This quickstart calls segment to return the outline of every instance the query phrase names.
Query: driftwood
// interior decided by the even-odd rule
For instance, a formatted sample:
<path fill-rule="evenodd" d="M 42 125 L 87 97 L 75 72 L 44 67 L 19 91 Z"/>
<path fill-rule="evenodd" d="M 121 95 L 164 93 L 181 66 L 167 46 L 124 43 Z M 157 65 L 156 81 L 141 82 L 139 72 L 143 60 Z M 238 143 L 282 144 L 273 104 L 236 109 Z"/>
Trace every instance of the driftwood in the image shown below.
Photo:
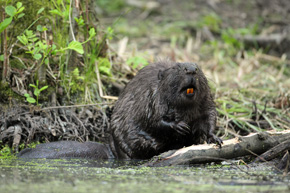
<path fill-rule="evenodd" d="M 177 150 L 172 150 L 164 153 L 158 156 L 153 157 L 150 161 L 145 164 L 147 166 L 168 166 L 175 165 L 194 164 L 210 162 L 218 161 L 222 161 L 226 159 L 231 159 L 243 156 L 250 155 L 259 155 L 265 152 L 274 147 L 279 147 L 279 143 L 280 144 L 289 144 L 290 138 L 290 129 L 282 132 L 269 132 L 256 133 L 243 137 L 241 137 L 224 141 L 224 143 L 221 148 L 213 144 L 209 144 L 195 145 L 187 147 Z M 285 149 L 285 145 L 280 145 Z"/>

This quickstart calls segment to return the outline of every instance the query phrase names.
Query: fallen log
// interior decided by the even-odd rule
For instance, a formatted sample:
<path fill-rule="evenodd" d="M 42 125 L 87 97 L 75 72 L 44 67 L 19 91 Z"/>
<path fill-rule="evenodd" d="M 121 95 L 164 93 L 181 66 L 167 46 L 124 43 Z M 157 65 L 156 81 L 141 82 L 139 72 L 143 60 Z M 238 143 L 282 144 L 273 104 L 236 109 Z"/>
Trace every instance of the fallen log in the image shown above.
<path fill-rule="evenodd" d="M 284 130 L 286 131 L 278 132 L 270 131 L 258 133 L 254 133 L 247 136 L 241 137 L 236 138 L 224 141 L 224 142 L 221 148 L 213 144 L 209 144 L 195 145 L 176 150 L 172 150 L 161 154 L 161 155 L 154 157 L 145 164 L 143 165 L 150 166 L 168 166 L 175 165 L 194 164 L 220 161 L 254 154 L 259 155 L 276 146 L 282 143 L 290 140 L 290 130 Z"/>
<path fill-rule="evenodd" d="M 267 161 L 271 160 L 278 156 L 280 154 L 286 151 L 286 150 L 290 150 L 290 139 L 288 140 L 283 142 L 275 146 L 264 153 L 255 159 L 254 162 Z"/>

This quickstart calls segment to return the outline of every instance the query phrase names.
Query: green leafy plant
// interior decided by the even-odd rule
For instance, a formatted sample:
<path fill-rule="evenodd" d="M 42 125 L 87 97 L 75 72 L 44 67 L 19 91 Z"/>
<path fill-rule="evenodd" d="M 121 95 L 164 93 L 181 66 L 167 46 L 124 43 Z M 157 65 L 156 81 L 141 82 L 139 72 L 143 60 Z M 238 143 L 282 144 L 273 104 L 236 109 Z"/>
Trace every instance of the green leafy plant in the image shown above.
<path fill-rule="evenodd" d="M 103 11 L 110 13 L 113 12 L 118 11 L 123 8 L 127 6 L 129 6 L 124 2 L 126 1 L 120 0 L 113 0 L 109 1 L 105 0 L 98 0 L 97 3 Z"/>
<path fill-rule="evenodd" d="M 6 146 L 0 146 L 0 155 L 1 159 L 11 159 L 16 157 L 12 152 L 8 145 L 4 145 Z"/>
<path fill-rule="evenodd" d="M 0 24 L 0 33 L 1 33 L 11 24 L 13 19 L 16 20 L 24 16 L 25 14 L 23 13 L 24 7 L 23 7 L 21 2 L 17 2 L 15 7 L 11 5 L 7 5 L 5 8 L 5 13 L 10 17 L 5 18 Z M 4 61 L 4 56 L 2 53 L 0 56 L 0 61 Z M 0 44 L 1 42 L 1 37 L 0 39 Z"/>
<path fill-rule="evenodd" d="M 79 53 L 79 54 L 83 54 L 84 52 L 83 46 L 82 45 L 93 39 L 96 34 L 94 27 L 93 29 L 92 27 L 89 31 L 89 38 L 85 41 L 81 43 L 82 42 L 74 41 L 70 42 L 68 46 L 64 48 L 62 48 L 58 50 L 55 51 L 57 52 L 62 52 L 69 49 L 73 50 Z"/>
<path fill-rule="evenodd" d="M 112 39 L 114 31 L 110 26 L 103 33 L 97 36 L 95 27 L 90 27 L 87 31 L 88 21 L 82 16 L 75 17 L 72 12 L 73 5 L 70 0 L 52 0 L 44 5 L 48 7 L 38 7 L 30 18 L 32 22 L 26 29 L 11 34 L 16 36 L 7 37 L 10 41 L 11 46 L 16 37 L 16 43 L 13 51 L 17 49 L 20 42 L 21 45 L 21 56 L 18 55 L 20 61 L 24 61 L 25 65 L 24 68 L 33 70 L 38 75 L 30 74 L 41 82 L 45 82 L 42 77 L 46 77 L 44 72 L 50 72 L 55 77 L 61 79 L 60 83 L 68 93 L 72 93 L 76 91 L 83 91 L 96 81 L 95 62 L 99 61 L 99 70 L 103 75 L 112 76 L 111 69 L 111 65 L 109 60 L 104 58 L 99 59 L 101 51 L 106 51 L 106 39 Z M 12 19 L 14 24 L 14 18 L 22 17 L 24 8 L 20 2 L 13 6 L 7 6 L 6 11 L 6 15 L 7 19 L 1 23 L 1 29 L 5 30 L 7 26 L 11 23 Z M 84 68 L 78 69 L 72 72 L 71 70 L 77 68 L 69 60 L 71 55 L 70 49 L 78 53 L 77 58 L 81 53 L 84 63 Z M 39 88 L 38 83 L 34 83 L 37 85 L 31 84 L 29 86 L 34 87 L 34 94 L 25 94 L 26 101 L 32 104 L 38 104 L 38 96 L 43 88 Z M 70 13 L 78 25 L 78 29 L 72 29 L 78 31 L 78 35 L 72 39 L 69 37 L 71 20 Z M 58 20 L 54 25 L 46 24 L 50 19 Z M 60 69 L 60 73 L 54 74 L 54 69 Z M 4 61 L 4 55 L 0 55 L 0 61 Z M 22 60 L 23 57 L 27 58 L 29 62 L 25 63 L 26 61 Z M 23 50 L 27 53 L 23 56 Z M 7 0 L 6 3 L 11 2 L 11 0 Z M 77 41 L 80 39 L 85 39 L 82 41 Z M 15 51 L 10 54 L 14 55 Z M 84 55 L 85 51 L 88 54 Z"/>
<path fill-rule="evenodd" d="M 26 97 L 26 101 L 32 104 L 36 102 L 36 100 L 27 93 L 25 93 L 24 96 Z"/>
<path fill-rule="evenodd" d="M 132 66 L 133 69 L 136 69 L 137 67 L 141 68 L 149 64 L 147 60 L 145 58 L 138 56 L 134 56 L 132 57 L 127 60 L 127 64 L 131 66 Z"/>
<path fill-rule="evenodd" d="M 78 80 L 84 80 L 84 77 L 80 75 L 80 72 L 78 68 L 75 68 L 73 72 L 72 73 L 73 77 Z"/>
<path fill-rule="evenodd" d="M 84 50 L 82 45 L 86 43 L 92 39 L 96 34 L 95 29 L 91 28 L 89 32 L 89 38 L 85 41 L 81 43 L 82 42 L 74 41 L 70 42 L 68 46 L 64 48 L 56 49 L 56 45 L 55 44 L 49 45 L 47 41 L 45 40 L 40 40 L 32 30 L 25 30 L 25 33 L 17 37 L 20 42 L 29 50 L 26 52 L 31 54 L 35 60 L 40 60 L 41 58 L 41 63 L 38 65 L 42 65 L 44 61 L 46 64 L 48 60 L 46 60 L 50 53 L 55 56 L 58 53 L 63 52 L 66 50 L 73 50 L 79 53 L 79 54 L 83 54 Z M 44 26 L 38 25 L 37 30 L 41 32 L 45 31 L 48 29 Z"/>
<path fill-rule="evenodd" d="M 198 24 L 199 27 L 207 27 L 211 30 L 215 32 L 219 32 L 220 30 L 220 26 L 222 22 L 221 18 L 216 14 L 214 13 L 210 13 L 212 14 L 205 15 Z"/>
<path fill-rule="evenodd" d="M 75 93 L 81 91 L 81 92 L 84 91 L 84 87 L 79 85 L 83 84 L 85 77 L 81 75 L 80 76 L 80 72 L 78 68 L 75 68 L 67 77 L 63 79 L 62 85 L 66 90 L 66 91 L 68 98 L 70 98 L 70 94 Z"/>
<path fill-rule="evenodd" d="M 221 37 L 224 42 L 225 43 L 233 48 L 243 49 L 244 48 L 244 44 L 240 41 L 237 38 L 237 36 L 253 35 L 257 33 L 257 29 L 255 26 L 251 28 L 239 28 L 237 29 L 229 28 L 222 31 Z"/>
<path fill-rule="evenodd" d="M 6 6 L 5 9 L 5 13 L 11 17 L 9 17 L 4 19 L 3 22 L 0 23 L 0 33 L 6 29 L 11 23 L 13 19 L 14 17 L 14 19 L 18 19 L 24 16 L 26 14 L 22 13 L 24 9 L 24 7 L 23 7 L 21 2 L 17 2 L 15 7 L 11 5 Z"/>
<path fill-rule="evenodd" d="M 109 26 L 107 29 L 107 31 L 106 35 L 107 39 L 111 40 L 113 38 L 114 34 L 114 29 L 113 28 Z"/>
<path fill-rule="evenodd" d="M 36 146 L 37 145 L 41 143 L 38 141 L 35 142 L 31 142 L 30 144 L 25 144 L 23 143 L 19 145 L 19 150 L 22 150 L 26 148 L 35 148 Z"/>
<path fill-rule="evenodd" d="M 40 93 L 44 90 L 48 88 L 48 86 L 47 85 L 40 88 L 39 89 L 39 84 L 37 79 L 36 84 L 37 85 L 31 84 L 29 86 L 34 88 L 34 95 L 36 96 L 36 100 L 27 93 L 24 95 L 26 98 L 27 102 L 31 103 L 35 103 L 35 101 L 37 105 L 39 105 L 38 101 Z"/>
<path fill-rule="evenodd" d="M 56 48 L 57 47 L 53 44 L 51 47 L 46 41 L 47 40 L 40 40 L 32 30 L 25 30 L 25 33 L 24 33 L 16 38 L 23 44 L 24 45 L 25 45 L 28 50 L 26 53 L 30 53 L 36 61 L 42 59 L 40 65 L 43 63 L 48 56 L 50 52 L 55 50 Z M 38 31 L 42 32 L 47 30 L 47 28 L 40 25 L 38 25 L 37 28 Z"/>
<path fill-rule="evenodd" d="M 98 58 L 98 68 L 100 72 L 100 73 L 110 76 L 112 76 L 111 70 L 111 66 L 110 61 L 106 58 Z"/>
<path fill-rule="evenodd" d="M 70 1 L 69 0 L 52 0 L 53 6 L 54 4 L 55 9 L 49 11 L 50 13 L 54 15 L 61 16 L 63 19 L 68 20 L 70 12 L 69 14 L 69 7 L 70 3 L 69 3 Z M 68 3 L 65 6 L 65 1 Z"/>
<path fill-rule="evenodd" d="M 85 21 L 84 21 L 82 16 L 81 15 L 78 19 L 77 17 L 74 18 L 78 25 L 81 27 L 85 25 Z"/>

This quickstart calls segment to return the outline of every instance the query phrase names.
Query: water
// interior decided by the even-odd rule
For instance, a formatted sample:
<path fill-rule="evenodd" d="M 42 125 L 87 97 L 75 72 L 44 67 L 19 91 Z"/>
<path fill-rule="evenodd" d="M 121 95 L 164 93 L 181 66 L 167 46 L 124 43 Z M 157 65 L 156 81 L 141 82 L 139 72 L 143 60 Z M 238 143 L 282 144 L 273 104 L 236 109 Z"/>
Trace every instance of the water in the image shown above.
<path fill-rule="evenodd" d="M 86 160 L 47 160 L 43 159 L 37 160 L 0 160 L 0 192 L 7 193 L 11 192 L 15 193 L 46 192 L 89 192 L 120 193 L 124 192 L 129 193 L 142 192 L 155 193 L 173 192 L 171 193 L 184 192 L 240 192 L 290 192 L 290 177 L 278 173 L 273 170 L 272 166 L 263 165 L 252 168 L 248 168 L 242 165 L 240 169 L 236 166 L 224 165 L 209 165 L 187 166 L 163 167 L 155 168 L 141 167 L 135 162 L 102 161 Z"/>

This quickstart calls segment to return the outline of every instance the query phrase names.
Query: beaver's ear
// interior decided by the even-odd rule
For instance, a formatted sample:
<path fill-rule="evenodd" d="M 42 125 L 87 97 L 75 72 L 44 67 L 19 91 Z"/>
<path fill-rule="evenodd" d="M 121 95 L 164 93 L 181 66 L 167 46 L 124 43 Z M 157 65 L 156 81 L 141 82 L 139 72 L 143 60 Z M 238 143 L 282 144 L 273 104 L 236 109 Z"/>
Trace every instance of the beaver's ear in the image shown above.
<path fill-rule="evenodd" d="M 158 80 L 161 80 L 162 79 L 164 75 L 164 71 L 160 70 L 159 69 L 158 76 Z"/>

